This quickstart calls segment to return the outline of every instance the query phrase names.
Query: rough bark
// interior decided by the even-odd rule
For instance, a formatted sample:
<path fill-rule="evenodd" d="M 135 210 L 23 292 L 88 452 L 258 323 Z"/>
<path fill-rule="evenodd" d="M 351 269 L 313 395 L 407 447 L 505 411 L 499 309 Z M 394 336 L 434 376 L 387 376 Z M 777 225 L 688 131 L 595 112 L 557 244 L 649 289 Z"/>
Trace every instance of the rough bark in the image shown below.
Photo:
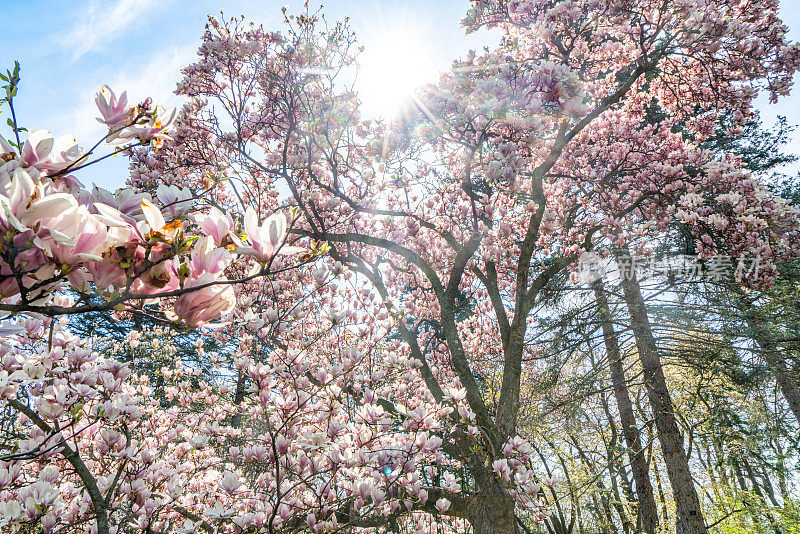
<path fill-rule="evenodd" d="M 612 324 L 610 308 L 601 281 L 598 281 L 594 287 L 594 293 L 598 306 L 611 376 L 612 385 L 620 416 L 622 430 L 626 443 L 636 490 L 638 505 L 638 513 L 641 531 L 651 534 L 657 531 L 658 525 L 658 513 L 652 486 L 636 420 L 625 377 L 623 362 L 620 354 L 617 336 Z"/>
<path fill-rule="evenodd" d="M 687 456 L 683 446 L 683 440 L 674 413 L 674 409 L 666 381 L 639 283 L 634 272 L 628 276 L 623 276 L 621 282 L 644 375 L 644 381 L 668 474 L 676 508 L 676 534 L 706 534 L 707 530 L 702 512 L 700 501 L 694 485 Z"/>
<path fill-rule="evenodd" d="M 514 508 L 514 502 L 498 484 L 492 483 L 483 488 L 473 499 L 468 518 L 476 534 L 518 534 L 518 529 L 515 521 Z"/>

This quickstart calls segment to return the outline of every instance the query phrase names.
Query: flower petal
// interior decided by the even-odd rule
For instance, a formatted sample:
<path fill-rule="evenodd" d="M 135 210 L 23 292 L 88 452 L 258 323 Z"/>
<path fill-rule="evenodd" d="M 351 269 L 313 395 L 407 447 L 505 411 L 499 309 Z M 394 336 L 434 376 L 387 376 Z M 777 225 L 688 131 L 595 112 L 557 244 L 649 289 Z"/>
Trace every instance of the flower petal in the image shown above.
<path fill-rule="evenodd" d="M 163 216 L 160 210 L 153 204 L 146 199 L 142 199 L 141 204 L 143 213 L 147 222 L 152 230 L 157 231 L 162 229 L 166 224 Z"/>

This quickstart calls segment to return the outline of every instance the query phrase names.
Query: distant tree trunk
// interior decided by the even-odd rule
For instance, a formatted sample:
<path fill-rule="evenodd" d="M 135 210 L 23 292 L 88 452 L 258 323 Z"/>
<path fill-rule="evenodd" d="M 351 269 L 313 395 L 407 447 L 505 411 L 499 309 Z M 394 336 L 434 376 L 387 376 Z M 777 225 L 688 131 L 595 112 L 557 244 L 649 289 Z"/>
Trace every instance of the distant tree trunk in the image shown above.
<path fill-rule="evenodd" d="M 772 370 L 778 385 L 790 409 L 794 415 L 798 423 L 800 423 L 800 389 L 797 382 L 788 368 L 785 361 L 773 343 L 755 333 L 754 337 L 757 343 L 761 346 L 765 360 Z"/>
<path fill-rule="evenodd" d="M 630 503 L 635 503 L 636 499 L 629 481 L 622 460 L 615 453 L 618 441 L 618 432 L 616 427 L 616 423 L 609 409 L 606 395 L 604 391 L 601 395 L 602 404 L 608 419 L 611 430 L 611 436 L 607 447 L 608 461 L 608 467 L 611 483 L 612 496 L 614 499 L 614 507 L 620 519 L 623 529 L 624 534 L 628 534 L 632 529 L 638 532 L 642 531 L 641 524 L 635 526 L 628 516 L 622 503 L 622 497 L 619 486 L 622 485 L 622 491 L 626 500 Z M 620 483 L 616 482 L 619 476 Z"/>
<path fill-rule="evenodd" d="M 751 303 L 747 302 L 740 291 L 734 290 L 737 295 L 737 305 L 742 313 L 750 332 L 750 336 L 761 349 L 762 356 L 771 369 L 779 388 L 796 420 L 800 423 L 800 389 L 796 378 L 792 374 L 778 348 L 771 339 L 771 335 L 764 326 L 764 321 L 759 315 L 758 310 Z"/>
<path fill-rule="evenodd" d="M 733 471 L 739 486 L 742 491 L 745 492 L 749 491 L 737 460 L 733 459 L 732 461 Z"/>
<path fill-rule="evenodd" d="M 611 534 L 611 529 L 614 525 L 613 519 L 607 498 L 603 498 L 602 502 L 597 498 L 597 494 L 593 492 L 592 497 L 593 505 L 597 511 L 597 521 L 601 534 Z M 598 486 L 603 490 L 602 486 Z"/>
<path fill-rule="evenodd" d="M 616 484 L 615 480 L 616 474 L 613 464 L 609 459 L 608 469 L 612 486 L 612 491 L 608 491 L 603 483 L 602 478 L 594 462 L 590 460 L 588 456 L 581 446 L 576 436 L 571 434 L 568 434 L 581 460 L 594 480 L 597 486 L 603 494 L 602 501 L 598 500 L 597 495 L 592 493 L 593 504 L 596 511 L 597 521 L 603 533 L 609 532 L 612 528 L 617 532 L 611 509 L 610 503 L 611 497 L 615 497 L 614 506 L 622 522 L 624 532 L 627 534 L 630 528 L 629 521 L 624 512 L 624 508 L 619 500 L 619 494 L 616 490 Z M 609 451 L 616 445 L 612 442 Z"/>
<path fill-rule="evenodd" d="M 723 446 L 715 436 L 712 440 L 712 444 L 714 448 L 714 456 L 716 460 L 715 464 L 717 467 L 721 482 L 723 486 L 730 487 L 731 485 L 726 467 L 726 455 Z"/>
<path fill-rule="evenodd" d="M 742 456 L 742 462 L 752 486 L 753 490 L 761 499 L 765 504 L 767 498 L 761 488 L 756 478 L 752 468 L 746 456 Z M 768 507 L 763 507 L 762 512 L 770 525 L 770 527 L 775 534 L 782 534 L 782 531 L 777 524 L 773 515 Z M 774 496 L 772 496 L 774 506 L 778 506 L 774 499 Z"/>
<path fill-rule="evenodd" d="M 706 534 L 707 530 L 702 512 L 700 501 L 694 485 L 687 456 L 683 446 L 683 439 L 676 421 L 671 396 L 669 392 L 639 283 L 634 272 L 627 276 L 621 276 L 621 282 L 644 375 L 644 381 L 649 401 L 651 405 L 661 447 L 672 489 L 676 508 L 676 534 Z"/>
<path fill-rule="evenodd" d="M 613 327 L 610 308 L 601 281 L 597 281 L 594 287 L 594 293 L 598 305 L 605 345 L 610 368 L 612 385 L 620 416 L 622 430 L 626 443 L 636 490 L 641 531 L 650 534 L 656 533 L 658 526 L 658 514 L 655 500 L 637 424 L 625 377 L 624 369 L 616 333 Z"/>
<path fill-rule="evenodd" d="M 234 400 L 234 405 L 240 406 L 244 399 L 246 391 L 246 375 L 241 371 L 239 371 L 236 386 Z M 235 429 L 241 427 L 243 413 L 239 411 L 233 416 L 232 425 Z"/>
<path fill-rule="evenodd" d="M 658 466 L 656 466 L 653 471 L 654 472 L 656 487 L 658 491 L 659 501 L 661 507 L 663 519 L 665 524 L 669 522 L 669 516 L 666 498 L 660 476 Z"/>
<path fill-rule="evenodd" d="M 780 490 L 782 499 L 784 503 L 788 502 L 789 498 L 787 483 L 787 471 L 784 459 L 787 458 L 777 437 L 770 440 L 771 447 L 775 452 L 776 463 L 779 489 Z"/>

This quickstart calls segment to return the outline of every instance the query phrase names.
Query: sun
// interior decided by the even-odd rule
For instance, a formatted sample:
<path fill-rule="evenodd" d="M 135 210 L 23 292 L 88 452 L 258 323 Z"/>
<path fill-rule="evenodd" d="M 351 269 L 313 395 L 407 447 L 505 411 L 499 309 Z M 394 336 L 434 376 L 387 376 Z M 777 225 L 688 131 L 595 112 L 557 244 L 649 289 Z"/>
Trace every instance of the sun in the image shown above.
<path fill-rule="evenodd" d="M 404 25 L 395 27 L 384 27 L 369 35 L 364 45 L 364 51 L 360 58 L 360 65 L 356 86 L 362 105 L 362 112 L 367 116 L 378 118 L 391 119 L 397 115 L 405 105 L 411 102 L 417 89 L 425 83 L 433 81 L 438 73 L 429 49 L 426 53 L 424 34 Z"/>

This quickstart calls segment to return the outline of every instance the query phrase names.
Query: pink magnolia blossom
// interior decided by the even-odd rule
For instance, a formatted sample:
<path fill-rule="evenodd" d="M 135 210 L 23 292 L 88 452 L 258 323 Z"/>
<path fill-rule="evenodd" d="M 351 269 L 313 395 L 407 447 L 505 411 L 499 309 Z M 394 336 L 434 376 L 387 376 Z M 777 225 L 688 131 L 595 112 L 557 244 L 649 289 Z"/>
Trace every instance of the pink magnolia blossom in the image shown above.
<path fill-rule="evenodd" d="M 97 121 L 108 126 L 112 131 L 122 127 L 133 119 L 135 115 L 135 107 L 128 107 L 127 91 L 124 91 L 118 98 L 112 89 L 105 84 L 97 92 L 95 96 L 95 102 L 102 116 Z"/>
<path fill-rule="evenodd" d="M 183 286 L 188 289 L 211 284 L 178 297 L 174 306 L 174 312 L 180 317 L 191 327 L 197 327 L 226 315 L 232 311 L 236 303 L 235 297 L 232 287 L 226 283 L 219 284 L 219 282 L 225 282 L 225 278 L 220 278 L 216 275 L 205 271 L 197 277 L 189 279 Z"/>
<path fill-rule="evenodd" d="M 210 236 L 203 236 L 196 242 L 191 254 L 191 263 L 193 275 L 198 276 L 204 273 L 219 274 L 229 265 L 232 260 L 230 252 L 223 248 L 214 246 L 214 242 Z"/>
<path fill-rule="evenodd" d="M 82 226 L 72 246 L 64 244 L 57 244 L 54 251 L 55 256 L 63 263 L 67 265 L 74 265 L 86 261 L 102 261 L 102 254 L 110 247 L 119 244 L 109 240 L 107 232 L 107 226 L 96 217 L 88 213 L 85 207 L 76 208 L 85 212 L 81 218 Z"/>
<path fill-rule="evenodd" d="M 142 204 L 143 200 L 152 201 L 150 193 L 135 191 L 130 188 L 120 188 L 114 194 L 98 186 L 94 186 L 92 192 L 92 196 L 95 206 L 99 203 L 105 204 L 114 208 L 134 221 L 143 219 Z"/>
<path fill-rule="evenodd" d="M 78 145 L 77 140 L 72 136 L 66 135 L 55 139 L 47 130 L 35 130 L 30 133 L 23 146 L 21 162 L 25 165 L 30 166 L 42 171 L 51 172 L 61 171 L 70 166 L 75 165 L 84 157 L 83 151 Z M 77 179 L 71 178 L 77 185 Z"/>
<path fill-rule="evenodd" d="M 173 185 L 167 186 L 161 183 L 157 189 L 156 194 L 157 198 L 162 204 L 167 212 L 174 218 L 180 217 L 191 211 L 194 196 L 192 192 L 189 188 L 183 188 Z"/>
<path fill-rule="evenodd" d="M 73 166 L 80 162 L 84 157 L 83 149 L 78 145 L 77 139 L 74 136 L 66 135 L 56 138 L 52 147 L 48 159 L 36 166 L 40 169 L 51 173 L 61 171 L 68 167 Z"/>
<path fill-rule="evenodd" d="M 152 235 L 166 240 L 171 241 L 183 230 L 182 225 L 180 221 L 174 221 L 168 224 L 165 219 L 160 209 L 147 199 L 141 199 L 141 207 L 145 220 L 137 224 L 137 228 L 142 235 L 152 234 Z"/>
<path fill-rule="evenodd" d="M 78 209 L 78 204 L 74 197 L 66 193 L 47 194 L 42 183 L 34 184 L 28 172 L 18 167 L 14 172 L 8 197 L 0 194 L 0 202 L 3 212 L 0 216 L 0 225 L 6 229 L 21 232 L 36 229 L 34 241 L 39 247 L 49 252 L 51 243 L 71 244 L 81 228 L 81 219 L 85 216 Z"/>
<path fill-rule="evenodd" d="M 112 287 L 121 286 L 124 282 L 125 272 L 120 266 L 118 257 L 115 253 L 99 261 L 89 262 L 86 264 L 86 268 L 91 277 L 92 282 L 99 290 L 104 291 Z"/>
<path fill-rule="evenodd" d="M 252 207 L 248 207 L 245 214 L 245 230 L 250 246 L 242 246 L 235 251 L 240 254 L 251 255 L 261 262 L 265 262 L 277 254 L 290 254 L 302 251 L 299 247 L 281 247 L 285 238 L 287 222 L 285 216 L 281 213 L 274 214 L 269 217 L 259 227 L 257 216 Z"/>
<path fill-rule="evenodd" d="M 21 157 L 23 163 L 29 166 L 35 166 L 41 163 L 49 156 L 54 144 L 54 139 L 48 130 L 32 130 L 23 145 Z"/>
<path fill-rule="evenodd" d="M 195 221 L 204 233 L 212 237 L 217 245 L 221 246 L 233 227 L 233 221 L 230 215 L 221 211 L 217 207 L 212 207 L 207 214 L 199 214 L 195 215 Z"/>
<path fill-rule="evenodd" d="M 3 136 L 0 136 L 0 155 L 5 154 L 15 155 L 15 150 Z"/>
<path fill-rule="evenodd" d="M 163 145 L 164 140 L 171 140 L 171 137 L 167 134 L 167 130 L 171 127 L 176 117 L 177 111 L 174 107 L 165 110 L 149 120 L 145 124 L 133 126 L 122 131 L 118 136 L 118 140 L 123 142 L 133 139 L 139 139 L 145 141 L 152 141 L 153 146 L 157 150 Z"/>

